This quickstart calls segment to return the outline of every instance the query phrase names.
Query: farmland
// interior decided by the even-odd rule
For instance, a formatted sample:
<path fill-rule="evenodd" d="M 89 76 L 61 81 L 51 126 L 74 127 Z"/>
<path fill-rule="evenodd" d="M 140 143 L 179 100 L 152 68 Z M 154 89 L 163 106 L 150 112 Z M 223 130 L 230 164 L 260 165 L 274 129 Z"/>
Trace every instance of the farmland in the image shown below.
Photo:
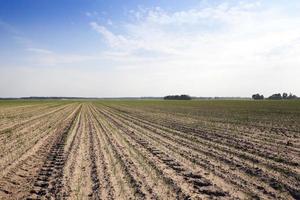
<path fill-rule="evenodd" d="M 56 100 L 54 101 L 0 101 L 0 199 L 300 199 L 300 101 L 270 101 L 222 100 L 176 101 L 146 100 L 127 100 L 68 101 Z"/>

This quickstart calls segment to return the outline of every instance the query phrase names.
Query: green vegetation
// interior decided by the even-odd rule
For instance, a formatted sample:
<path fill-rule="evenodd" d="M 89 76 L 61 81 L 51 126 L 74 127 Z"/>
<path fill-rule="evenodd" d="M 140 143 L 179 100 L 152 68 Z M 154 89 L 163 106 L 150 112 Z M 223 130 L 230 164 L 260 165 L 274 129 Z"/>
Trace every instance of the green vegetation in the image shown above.
<path fill-rule="evenodd" d="M 300 121 L 300 101 L 296 100 L 284 101 L 280 101 L 266 100 L 262 101 L 242 100 L 197 100 L 187 101 L 175 100 L 171 101 L 155 100 L 111 100 L 109 101 L 97 101 L 98 103 L 113 106 L 120 105 L 118 106 L 140 109 L 147 111 L 168 113 L 174 115 L 188 116 L 195 118 L 206 118 L 207 120 L 224 122 L 241 123 L 267 123 L 280 125 L 281 122 L 288 123 L 292 125 L 297 125 Z"/>

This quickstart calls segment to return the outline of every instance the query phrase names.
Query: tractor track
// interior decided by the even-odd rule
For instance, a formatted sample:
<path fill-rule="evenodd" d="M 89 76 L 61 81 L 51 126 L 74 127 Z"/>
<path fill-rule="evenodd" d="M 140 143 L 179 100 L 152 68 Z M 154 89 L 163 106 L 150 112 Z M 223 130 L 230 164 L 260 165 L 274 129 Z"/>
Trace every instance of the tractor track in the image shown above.
<path fill-rule="evenodd" d="M 269 123 L 238 124 L 219 117 L 214 116 L 207 118 L 207 113 L 197 118 L 196 112 L 189 108 L 180 107 L 174 109 L 181 113 L 177 113 L 169 108 L 155 107 L 133 107 L 130 102 L 96 101 L 60 102 L 35 103 L 27 105 L 4 107 L 0 112 L 0 199 L 46 199 L 71 200 L 75 199 L 104 200 L 122 199 L 153 200 L 176 199 L 180 200 L 217 199 L 225 200 L 232 199 L 300 199 L 300 172 L 299 168 L 300 154 L 300 138 L 297 126 L 294 122 L 286 121 L 286 126 L 278 124 L 279 120 Z M 190 109 L 190 113 L 184 114 L 184 109 Z"/>
<path fill-rule="evenodd" d="M 76 117 L 78 117 L 78 113 L 80 112 L 81 107 L 79 107 L 74 113 L 67 121 L 62 129 L 58 134 L 53 143 L 45 161 L 37 176 L 35 180 L 34 185 L 30 192 L 31 193 L 27 199 L 39 199 L 43 197 L 50 198 L 60 199 L 64 196 L 62 196 L 61 188 L 63 187 L 62 182 L 63 172 L 63 168 L 65 164 L 65 161 L 68 157 L 69 152 L 65 152 L 65 148 L 66 141 L 68 137 L 69 132 L 75 121 Z"/>

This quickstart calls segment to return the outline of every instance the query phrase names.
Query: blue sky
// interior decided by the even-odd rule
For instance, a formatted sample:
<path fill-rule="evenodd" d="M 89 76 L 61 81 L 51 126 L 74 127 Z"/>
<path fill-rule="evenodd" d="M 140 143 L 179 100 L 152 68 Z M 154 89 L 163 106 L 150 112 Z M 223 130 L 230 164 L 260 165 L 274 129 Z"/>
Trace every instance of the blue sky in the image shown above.
<path fill-rule="evenodd" d="M 300 24 L 300 1 L 267 0 L 253 1 L 211 1 L 189 0 L 185 1 L 163 0 L 144 1 L 64 0 L 0 0 L 0 97 L 35 96 L 90 96 L 107 97 L 130 96 L 160 96 L 170 94 L 185 93 L 197 96 L 249 96 L 253 93 L 259 92 L 269 95 L 276 92 L 292 92 L 300 95 L 300 82 L 298 76 L 300 72 Z"/>

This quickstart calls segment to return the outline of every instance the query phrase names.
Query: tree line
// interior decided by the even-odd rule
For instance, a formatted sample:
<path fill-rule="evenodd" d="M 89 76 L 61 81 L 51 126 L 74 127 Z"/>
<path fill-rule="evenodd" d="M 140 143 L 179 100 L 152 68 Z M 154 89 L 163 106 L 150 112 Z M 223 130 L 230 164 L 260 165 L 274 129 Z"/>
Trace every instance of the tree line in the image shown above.
<path fill-rule="evenodd" d="M 295 95 L 291 93 L 289 94 L 288 94 L 284 92 L 285 93 L 280 94 L 282 93 L 277 93 L 273 94 L 267 98 L 266 99 L 267 99 L 276 100 L 284 100 L 295 99 L 299 98 Z M 257 93 L 258 94 L 253 94 L 252 97 L 252 99 L 256 100 L 260 100 L 265 99 L 265 98 L 264 99 L 264 95 L 261 95 Z"/>
<path fill-rule="evenodd" d="M 164 97 L 164 100 L 191 100 L 192 98 L 188 95 L 183 95 L 185 94 L 181 95 L 169 95 Z"/>

